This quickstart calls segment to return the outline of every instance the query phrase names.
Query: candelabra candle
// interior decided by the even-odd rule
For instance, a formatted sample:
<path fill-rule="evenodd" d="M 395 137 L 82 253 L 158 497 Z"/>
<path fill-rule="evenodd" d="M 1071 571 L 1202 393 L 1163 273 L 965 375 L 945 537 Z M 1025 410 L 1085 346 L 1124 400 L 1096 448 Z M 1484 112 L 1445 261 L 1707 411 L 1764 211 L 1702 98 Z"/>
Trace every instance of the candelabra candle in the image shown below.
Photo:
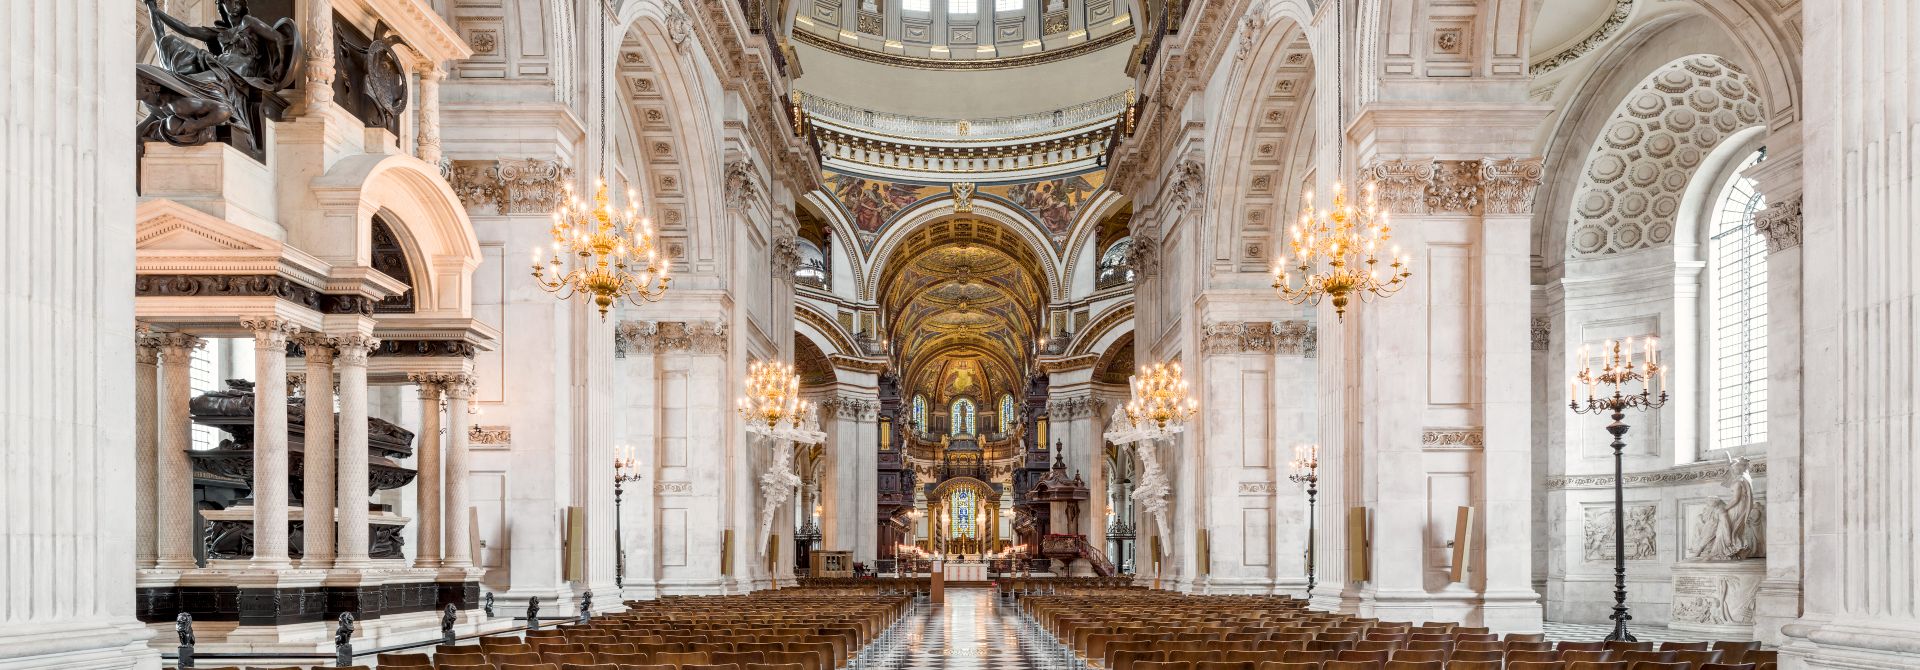
<path fill-rule="evenodd" d="M 1624 420 L 1628 409 L 1646 411 L 1659 410 L 1669 400 L 1665 385 L 1666 368 L 1659 363 L 1659 344 L 1657 338 L 1648 337 L 1642 346 L 1640 363 L 1634 361 L 1634 339 L 1606 341 L 1601 350 L 1601 367 L 1596 371 L 1591 366 L 1591 351 L 1583 345 L 1579 353 L 1579 370 L 1569 383 L 1570 409 L 1577 414 L 1606 414 L 1612 420 L 1605 428 L 1613 439 L 1610 444 L 1615 460 L 1614 493 L 1615 605 L 1609 618 L 1614 621 L 1614 629 L 1606 640 L 1637 641 L 1626 627 L 1632 617 L 1627 604 L 1625 545 L 1624 481 L 1624 437 L 1630 427 Z M 1579 390 L 1583 385 L 1586 389 L 1585 402 L 1580 401 Z"/>

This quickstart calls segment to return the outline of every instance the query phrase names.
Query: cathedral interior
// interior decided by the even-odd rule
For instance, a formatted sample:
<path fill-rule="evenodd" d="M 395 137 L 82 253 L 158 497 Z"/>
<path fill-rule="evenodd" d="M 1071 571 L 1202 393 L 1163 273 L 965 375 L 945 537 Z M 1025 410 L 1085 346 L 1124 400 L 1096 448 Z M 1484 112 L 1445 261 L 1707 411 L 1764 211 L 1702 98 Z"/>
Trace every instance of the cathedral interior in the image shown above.
<path fill-rule="evenodd" d="M 1912 490 L 1920 393 L 1918 275 L 1920 12 L 1901 0 L 9 0 L 4 16 L 0 269 L 0 668 L 487 668 L 491 670 L 1043 670 L 1636 670 L 1920 667 L 1920 516 Z"/>

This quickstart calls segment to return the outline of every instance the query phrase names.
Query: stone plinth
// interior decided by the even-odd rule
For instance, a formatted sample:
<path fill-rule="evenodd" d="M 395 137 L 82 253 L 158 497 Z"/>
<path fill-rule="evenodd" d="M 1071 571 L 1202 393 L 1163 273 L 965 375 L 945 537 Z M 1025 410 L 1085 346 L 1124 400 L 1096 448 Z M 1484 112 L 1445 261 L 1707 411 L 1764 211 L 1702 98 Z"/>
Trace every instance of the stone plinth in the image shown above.
<path fill-rule="evenodd" d="M 1753 639 L 1757 595 L 1766 574 L 1766 563 L 1763 559 L 1724 562 L 1677 562 L 1672 569 L 1673 590 L 1670 629 L 1711 634 L 1722 639 L 1739 640 Z"/>

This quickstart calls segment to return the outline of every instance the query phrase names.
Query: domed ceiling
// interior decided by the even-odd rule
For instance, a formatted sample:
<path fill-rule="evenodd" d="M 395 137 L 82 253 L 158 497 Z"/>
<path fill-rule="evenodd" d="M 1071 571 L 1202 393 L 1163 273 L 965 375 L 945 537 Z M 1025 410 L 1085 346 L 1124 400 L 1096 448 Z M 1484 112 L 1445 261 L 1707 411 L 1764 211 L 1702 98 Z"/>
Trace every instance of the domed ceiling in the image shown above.
<path fill-rule="evenodd" d="M 892 64 L 931 68 L 977 69 L 1025 66 L 1072 56 L 1126 40 L 1135 33 L 1126 0 L 801 0 L 797 5 L 795 40 L 850 56 Z"/>

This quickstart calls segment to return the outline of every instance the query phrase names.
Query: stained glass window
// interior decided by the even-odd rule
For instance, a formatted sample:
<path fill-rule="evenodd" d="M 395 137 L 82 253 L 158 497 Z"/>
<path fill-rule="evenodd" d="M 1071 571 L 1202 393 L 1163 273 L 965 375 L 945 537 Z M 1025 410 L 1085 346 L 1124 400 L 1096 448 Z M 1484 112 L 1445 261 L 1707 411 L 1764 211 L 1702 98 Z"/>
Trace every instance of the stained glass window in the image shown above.
<path fill-rule="evenodd" d="M 961 398 L 954 401 L 951 408 L 949 420 L 951 424 L 951 435 L 976 435 L 976 408 L 974 402 L 967 398 Z"/>
<path fill-rule="evenodd" d="M 1713 381 L 1713 447 L 1724 448 L 1763 444 L 1767 442 L 1767 245 L 1754 226 L 1755 215 L 1766 206 L 1754 180 L 1736 173 L 1720 194 L 1709 249 L 1709 279 L 1712 283 L 1710 374 Z M 1757 151 L 1740 164 L 1741 172 L 1763 160 L 1764 151 Z"/>
<path fill-rule="evenodd" d="M 1002 396 L 999 407 L 998 421 L 1000 434 L 1004 435 L 1012 433 L 1016 414 L 1014 398 L 1009 394 Z"/>
<path fill-rule="evenodd" d="M 977 494 L 972 488 L 960 488 L 953 491 L 951 498 L 951 522 L 951 537 L 971 539 L 975 538 L 977 534 Z"/>
<path fill-rule="evenodd" d="M 911 418 L 913 425 L 916 429 L 924 431 L 926 428 L 927 406 L 926 396 L 917 393 L 912 400 Z"/>

